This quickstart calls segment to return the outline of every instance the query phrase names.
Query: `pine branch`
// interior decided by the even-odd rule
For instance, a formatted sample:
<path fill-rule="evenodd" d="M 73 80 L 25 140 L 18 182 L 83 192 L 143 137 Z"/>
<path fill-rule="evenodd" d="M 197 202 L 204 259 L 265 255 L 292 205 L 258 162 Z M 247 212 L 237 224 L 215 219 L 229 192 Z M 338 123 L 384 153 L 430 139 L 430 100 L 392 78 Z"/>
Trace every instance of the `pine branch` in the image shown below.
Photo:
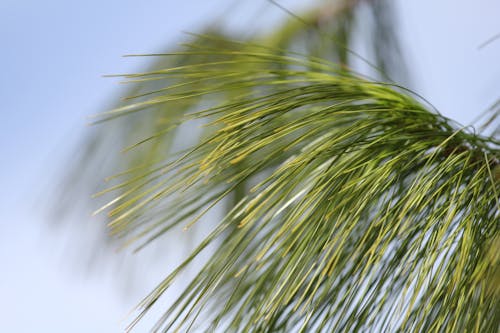
<path fill-rule="evenodd" d="M 112 203 L 110 226 L 118 236 L 143 240 L 143 247 L 177 225 L 184 225 L 187 230 L 197 223 L 203 215 L 245 183 L 251 186 L 240 200 L 195 251 L 140 304 L 138 319 L 154 305 L 180 272 L 212 243 L 217 247 L 211 258 L 159 321 L 156 330 L 187 329 L 193 326 L 230 331 L 407 331 L 422 332 L 467 330 L 493 333 L 498 326 L 498 292 L 493 283 L 498 280 L 498 258 L 494 254 L 498 244 L 498 147 L 492 139 L 476 135 L 435 113 L 396 86 L 368 80 L 324 60 L 279 52 L 266 47 L 251 46 L 221 41 L 227 48 L 203 49 L 195 45 L 181 54 L 200 58 L 200 62 L 124 77 L 138 80 L 179 78 L 204 84 L 170 86 L 163 90 L 144 95 L 145 99 L 102 115 L 103 120 L 147 112 L 149 107 L 161 107 L 166 117 L 177 101 L 204 101 L 176 120 L 182 123 L 201 121 L 205 128 L 205 138 L 172 161 L 139 177 L 125 180 L 124 184 L 140 184 Z M 203 60 L 208 53 L 211 57 L 210 63 Z"/>

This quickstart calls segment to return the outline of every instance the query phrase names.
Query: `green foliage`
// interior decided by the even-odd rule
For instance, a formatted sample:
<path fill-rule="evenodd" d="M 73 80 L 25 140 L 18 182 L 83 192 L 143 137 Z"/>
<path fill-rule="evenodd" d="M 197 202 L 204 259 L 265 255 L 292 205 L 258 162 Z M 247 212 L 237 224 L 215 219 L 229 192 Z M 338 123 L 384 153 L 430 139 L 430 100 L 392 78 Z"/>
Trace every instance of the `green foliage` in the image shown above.
<path fill-rule="evenodd" d="M 216 247 L 214 253 L 154 328 L 160 331 L 199 329 L 242 332 L 334 331 L 339 332 L 373 331 L 430 332 L 496 332 L 500 325 L 499 296 L 499 215 L 500 171 L 498 141 L 492 137 L 483 137 L 443 116 L 415 94 L 395 84 L 370 79 L 347 68 L 348 54 L 340 52 L 330 62 L 319 52 L 295 52 L 290 46 L 296 32 L 289 26 L 273 37 L 283 41 L 277 48 L 249 42 L 234 42 L 219 34 L 197 36 L 179 52 L 154 55 L 162 60 L 149 72 L 124 76 L 139 87 L 127 100 L 126 104 L 99 115 L 95 122 L 108 121 L 137 124 L 141 134 L 148 133 L 128 148 L 136 157 L 124 164 L 131 168 L 112 178 L 120 181 L 97 195 L 117 194 L 97 212 L 107 209 L 111 233 L 142 248 L 180 224 L 188 231 L 210 210 L 224 202 L 229 202 L 227 214 L 193 253 L 140 304 L 138 320 L 151 308 L 179 274 L 210 246 Z M 186 143 L 175 153 L 172 142 L 180 135 Z"/>
<path fill-rule="evenodd" d="M 201 58 L 195 63 L 127 77 L 142 80 L 158 80 L 182 77 L 187 84 L 168 86 L 142 101 L 102 114 L 103 120 L 137 112 L 149 112 L 148 107 L 162 104 L 167 110 L 170 103 L 199 101 L 204 108 L 183 114 L 171 124 L 204 119 L 205 137 L 179 157 L 136 178 L 129 179 L 117 187 L 139 184 L 113 201 L 110 225 L 117 235 L 145 237 L 146 244 L 181 222 L 189 229 L 207 211 L 242 184 L 246 184 L 243 197 L 198 249 L 141 304 L 143 309 L 149 309 L 177 275 L 210 243 L 220 240 L 216 252 L 158 324 L 158 328 L 187 327 L 203 308 L 211 309 L 202 315 L 203 321 L 237 331 L 287 331 L 299 327 L 304 330 L 347 331 L 375 328 L 408 331 L 455 330 L 459 328 L 493 332 L 499 322 L 497 295 L 483 277 L 498 264 L 498 259 L 491 258 L 492 243 L 498 235 L 498 162 L 498 150 L 485 138 L 469 133 L 441 115 L 434 113 L 393 85 L 369 81 L 323 60 L 282 54 L 266 47 L 229 43 L 226 49 L 199 49 L 194 45 L 180 54 Z M 163 135 L 163 131 L 145 139 L 154 140 Z"/>

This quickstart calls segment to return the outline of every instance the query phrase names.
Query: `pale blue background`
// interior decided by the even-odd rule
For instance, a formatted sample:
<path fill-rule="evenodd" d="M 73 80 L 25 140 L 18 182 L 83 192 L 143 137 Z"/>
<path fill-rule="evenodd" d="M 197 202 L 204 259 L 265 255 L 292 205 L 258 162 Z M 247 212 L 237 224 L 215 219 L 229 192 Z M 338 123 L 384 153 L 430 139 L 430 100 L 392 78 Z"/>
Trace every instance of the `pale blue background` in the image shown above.
<path fill-rule="evenodd" d="M 51 196 L 47 191 L 78 138 L 84 133 L 87 115 L 101 111 L 117 90 L 116 80 L 101 78 L 103 74 L 137 71 L 143 68 L 144 60 L 119 57 L 124 54 L 154 52 L 182 38 L 181 30 L 197 31 L 230 4 L 230 0 L 208 1 L 185 0 L 181 1 L 124 1 L 0 0 L 0 279 L 0 332 L 120 332 L 127 322 L 126 316 L 131 307 L 167 272 L 164 267 L 145 270 L 142 282 L 125 294 L 116 284 L 119 274 L 84 274 L 72 257 L 64 256 L 72 237 L 79 236 L 48 229 L 39 201 Z M 413 73 L 415 89 L 429 100 L 444 114 L 466 124 L 500 96 L 500 40 L 479 51 L 477 46 L 500 31 L 500 2 L 496 0 L 461 1 L 451 0 L 399 1 L 401 32 Z M 235 27 L 253 23 L 244 20 L 246 11 L 239 9 L 230 20 Z M 280 1 L 285 5 L 297 10 L 307 1 Z M 273 12 L 266 24 L 282 14 L 276 8 L 263 6 L 264 10 Z M 247 7 L 257 8 L 265 2 L 252 0 Z M 90 223 L 88 216 L 82 216 L 82 223 Z M 147 324 L 137 331 L 146 331 Z"/>

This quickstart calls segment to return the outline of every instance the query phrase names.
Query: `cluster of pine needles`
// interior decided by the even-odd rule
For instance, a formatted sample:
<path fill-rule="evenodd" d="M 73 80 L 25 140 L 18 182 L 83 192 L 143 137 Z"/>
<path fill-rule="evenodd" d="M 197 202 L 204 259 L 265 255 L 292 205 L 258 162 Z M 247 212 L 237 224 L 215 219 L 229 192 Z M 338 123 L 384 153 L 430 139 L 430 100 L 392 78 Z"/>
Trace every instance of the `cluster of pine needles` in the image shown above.
<path fill-rule="evenodd" d="M 202 217 L 223 202 L 235 202 L 191 255 L 139 304 L 137 321 L 150 309 L 184 269 L 207 247 L 216 247 L 207 262 L 161 318 L 153 330 L 166 331 L 197 329 L 242 332 L 386 332 L 496 332 L 500 324 L 499 211 L 500 174 L 498 141 L 475 133 L 443 116 L 415 94 L 397 85 L 374 81 L 332 62 L 277 49 L 202 36 L 199 43 L 187 44 L 182 52 L 151 55 L 166 58 L 188 57 L 190 61 L 145 73 L 124 75 L 129 82 L 157 82 L 158 89 L 131 96 L 126 105 L 99 115 L 97 122 L 151 112 L 157 118 L 158 130 L 129 149 L 165 140 L 176 128 L 193 122 L 197 130 L 182 135 L 196 135 L 195 144 L 146 167 L 137 167 L 115 176 L 122 181 L 102 193 L 118 191 L 117 196 L 100 210 L 108 210 L 112 233 L 142 248 L 180 224 L 186 231 L 204 221 Z"/>

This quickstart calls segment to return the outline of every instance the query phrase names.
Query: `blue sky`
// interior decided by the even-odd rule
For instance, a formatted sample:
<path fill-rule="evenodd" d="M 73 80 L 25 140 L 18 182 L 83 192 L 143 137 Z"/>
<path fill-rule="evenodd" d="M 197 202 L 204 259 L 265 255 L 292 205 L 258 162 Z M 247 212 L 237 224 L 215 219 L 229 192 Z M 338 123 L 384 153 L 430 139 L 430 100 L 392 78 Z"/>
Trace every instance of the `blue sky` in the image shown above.
<path fill-rule="evenodd" d="M 2 267 L 0 282 L 0 332 L 119 332 L 126 322 L 122 320 L 131 308 L 167 270 L 156 267 L 132 294 L 126 295 L 115 284 L 116 274 L 83 274 L 76 263 L 64 255 L 71 235 L 48 229 L 40 202 L 51 196 L 50 187 L 85 130 L 88 115 L 102 111 L 118 90 L 116 80 L 101 78 L 105 74 L 138 71 L 145 64 L 143 59 L 120 58 L 123 54 L 154 52 L 181 39 L 183 30 L 196 31 L 230 4 L 231 0 L 204 1 L 188 0 L 182 1 L 160 0 L 144 1 L 92 0 L 76 2 L 57 0 L 38 1 L 2 0 L 0 4 L 0 63 L 2 67 L 0 78 L 0 113 L 2 117 L 0 136 L 0 180 L 2 187 L 0 194 L 0 260 Z M 466 124 L 500 96 L 500 40 L 478 51 L 477 46 L 500 31 L 500 3 L 496 0 L 464 1 L 426 1 L 399 1 L 401 32 L 414 79 L 415 89 L 433 103 L 443 114 Z M 230 19 L 235 25 L 244 23 L 246 9 L 239 9 Z M 280 1 L 294 9 L 304 6 L 304 1 Z M 258 8 L 260 3 L 249 1 L 247 7 Z M 280 14 L 276 8 L 261 7 L 276 14 Z M 86 215 L 81 223 L 88 223 Z"/>

